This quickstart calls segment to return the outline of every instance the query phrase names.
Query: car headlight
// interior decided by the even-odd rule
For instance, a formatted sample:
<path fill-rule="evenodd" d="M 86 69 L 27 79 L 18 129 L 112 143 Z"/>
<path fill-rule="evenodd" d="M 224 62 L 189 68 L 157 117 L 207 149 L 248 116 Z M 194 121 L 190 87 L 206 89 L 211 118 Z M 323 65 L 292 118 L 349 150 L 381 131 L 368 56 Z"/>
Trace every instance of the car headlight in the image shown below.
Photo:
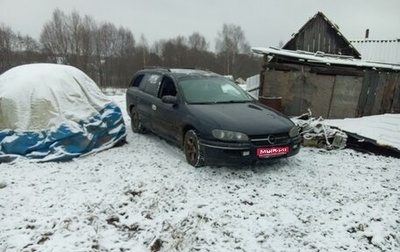
<path fill-rule="evenodd" d="M 297 126 L 293 126 L 295 127 L 292 127 L 289 133 L 289 135 L 292 139 L 292 137 L 297 137 L 299 134 L 299 130 Z"/>
<path fill-rule="evenodd" d="M 230 131 L 224 130 L 214 129 L 216 130 L 212 130 L 212 135 L 217 139 L 225 141 L 236 141 L 241 142 L 248 141 L 249 139 L 247 135 L 243 133 Z"/>

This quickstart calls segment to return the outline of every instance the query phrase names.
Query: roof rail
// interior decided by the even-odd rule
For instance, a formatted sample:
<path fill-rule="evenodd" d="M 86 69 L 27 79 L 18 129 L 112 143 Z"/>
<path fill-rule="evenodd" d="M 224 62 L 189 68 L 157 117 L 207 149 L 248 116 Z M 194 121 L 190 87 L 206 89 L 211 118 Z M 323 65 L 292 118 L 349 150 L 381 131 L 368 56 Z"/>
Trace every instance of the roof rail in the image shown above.
<path fill-rule="evenodd" d="M 157 69 L 164 70 L 170 72 L 171 72 L 170 68 L 159 66 L 145 66 L 141 69 Z"/>

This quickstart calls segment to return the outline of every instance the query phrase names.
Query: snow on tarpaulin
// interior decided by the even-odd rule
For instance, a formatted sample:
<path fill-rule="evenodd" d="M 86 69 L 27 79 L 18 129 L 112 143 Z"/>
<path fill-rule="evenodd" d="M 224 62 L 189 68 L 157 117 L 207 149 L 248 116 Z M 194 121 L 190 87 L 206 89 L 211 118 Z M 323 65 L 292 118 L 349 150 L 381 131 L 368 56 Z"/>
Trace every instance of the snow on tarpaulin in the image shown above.
<path fill-rule="evenodd" d="M 0 75 L 0 160 L 6 160 L 10 157 L 23 156 L 44 161 L 64 161 L 86 154 L 102 150 L 113 146 L 126 138 L 126 129 L 120 108 L 104 95 L 93 80 L 80 70 L 71 66 L 52 64 L 30 64 L 16 67 Z"/>

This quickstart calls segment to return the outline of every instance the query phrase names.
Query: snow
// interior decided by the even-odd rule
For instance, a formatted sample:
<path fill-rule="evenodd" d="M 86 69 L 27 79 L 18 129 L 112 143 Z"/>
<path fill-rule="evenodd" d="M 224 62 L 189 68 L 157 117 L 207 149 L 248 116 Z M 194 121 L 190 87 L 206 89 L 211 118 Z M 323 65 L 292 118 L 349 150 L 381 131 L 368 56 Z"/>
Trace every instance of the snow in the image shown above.
<path fill-rule="evenodd" d="M 0 251 L 367 251 L 400 251 L 400 180 L 399 159 L 359 153 L 349 149 L 329 151 L 312 148 L 303 148 L 297 156 L 260 165 L 241 167 L 212 167 L 194 168 L 187 164 L 182 150 L 150 134 L 141 135 L 128 131 L 127 138 L 128 144 L 62 163 L 36 163 L 20 158 L 12 163 L 0 163 Z M 125 96 L 123 92 L 110 97 L 122 108 L 127 126 L 131 122 L 125 111 Z M 359 124 L 356 119 L 351 124 Z"/>
<path fill-rule="evenodd" d="M 253 52 L 258 54 L 277 55 L 289 57 L 304 61 L 305 60 L 311 62 L 330 65 L 334 64 L 346 66 L 365 67 L 372 68 L 380 68 L 393 70 L 397 71 L 400 70 L 400 66 L 395 64 L 390 64 L 370 62 L 352 58 L 348 56 L 338 55 L 333 55 L 327 54 L 320 52 L 313 53 L 305 51 L 296 51 L 288 50 L 272 47 L 265 48 L 261 47 L 251 48 Z"/>
<path fill-rule="evenodd" d="M 71 66 L 43 63 L 29 64 L 15 67 L 0 75 L 0 129 L 35 130 L 47 129 L 51 127 L 56 126 L 67 121 L 76 122 L 89 118 L 105 107 L 110 101 L 100 90 L 94 81 L 90 79 L 87 75 L 78 69 Z"/>
<path fill-rule="evenodd" d="M 330 126 L 334 126 L 346 131 L 349 132 L 358 134 L 360 136 L 366 137 L 372 139 L 376 139 L 378 144 L 385 146 L 390 146 L 400 150 L 400 134 L 397 133 L 400 132 L 400 114 L 385 114 L 383 115 L 377 115 L 360 118 L 352 118 L 329 120 L 327 122 Z"/>

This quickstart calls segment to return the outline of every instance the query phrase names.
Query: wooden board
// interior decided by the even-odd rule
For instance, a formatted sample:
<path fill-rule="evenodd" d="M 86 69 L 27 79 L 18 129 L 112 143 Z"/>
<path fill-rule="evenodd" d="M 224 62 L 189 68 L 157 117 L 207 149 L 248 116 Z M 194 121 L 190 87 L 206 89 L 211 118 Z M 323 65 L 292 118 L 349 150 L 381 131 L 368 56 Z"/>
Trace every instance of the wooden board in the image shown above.
<path fill-rule="evenodd" d="M 352 118 L 357 116 L 358 106 L 358 100 L 362 86 L 363 77 L 336 75 L 333 91 L 329 114 L 327 118 L 332 119 L 347 118 Z"/>

